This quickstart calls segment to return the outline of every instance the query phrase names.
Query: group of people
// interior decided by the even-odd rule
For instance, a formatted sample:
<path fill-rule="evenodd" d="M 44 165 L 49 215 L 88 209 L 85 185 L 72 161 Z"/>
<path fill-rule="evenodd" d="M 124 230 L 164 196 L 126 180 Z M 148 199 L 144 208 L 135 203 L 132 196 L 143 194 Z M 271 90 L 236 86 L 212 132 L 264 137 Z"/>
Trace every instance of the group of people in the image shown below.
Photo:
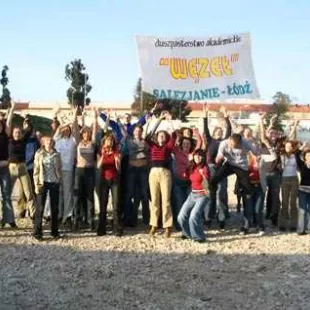
<path fill-rule="evenodd" d="M 265 115 L 261 115 L 256 134 L 251 128 L 232 125 L 225 108 L 220 109 L 223 116 L 222 123 L 209 132 L 208 105 L 202 105 L 203 132 L 187 127 L 176 129 L 169 111 L 162 111 L 159 118 L 154 117 L 157 105 L 134 124 L 131 123 L 131 116 L 127 113 L 122 121 L 115 115 L 92 110 L 93 117 L 92 126 L 86 126 L 84 121 L 78 122 L 78 109 L 74 109 L 70 117 L 60 117 L 57 110 L 51 124 L 52 135 L 41 137 L 37 135 L 29 118 L 25 118 L 22 128 L 12 126 L 14 103 L 6 115 L 0 115 L 0 182 L 2 197 L 3 214 L 1 225 L 16 228 L 11 196 L 15 182 L 19 180 L 23 194 L 19 212 L 21 217 L 29 216 L 33 222 L 35 239 L 42 240 L 43 230 L 42 225 L 46 207 L 50 209 L 51 237 L 59 238 L 59 227 L 74 231 L 89 229 L 97 232 L 98 237 L 107 234 L 107 209 L 110 193 L 113 212 L 112 230 L 116 236 L 122 236 L 125 227 L 137 227 L 139 206 L 141 205 L 143 223 L 150 226 L 149 235 L 154 236 L 159 226 L 163 227 L 165 237 L 170 238 L 173 229 L 182 232 L 182 238 L 202 242 L 206 240 L 206 229 L 212 220 L 216 220 L 220 229 L 224 229 L 229 216 L 227 188 L 227 176 L 236 175 L 236 193 L 239 199 L 238 209 L 243 208 L 243 216 L 239 232 L 246 235 L 252 227 L 262 236 L 265 230 L 264 206 L 266 200 L 266 217 L 281 231 L 295 231 L 301 236 L 310 230 L 310 150 L 305 143 L 296 142 L 296 121 L 288 138 L 274 127 L 275 116 L 271 119 L 269 128 L 265 128 Z M 95 211 L 94 196 L 96 192 L 99 198 L 99 221 L 95 226 Z M 99 118 L 104 122 L 104 126 L 99 126 Z M 160 125 L 164 119 L 167 126 Z"/>

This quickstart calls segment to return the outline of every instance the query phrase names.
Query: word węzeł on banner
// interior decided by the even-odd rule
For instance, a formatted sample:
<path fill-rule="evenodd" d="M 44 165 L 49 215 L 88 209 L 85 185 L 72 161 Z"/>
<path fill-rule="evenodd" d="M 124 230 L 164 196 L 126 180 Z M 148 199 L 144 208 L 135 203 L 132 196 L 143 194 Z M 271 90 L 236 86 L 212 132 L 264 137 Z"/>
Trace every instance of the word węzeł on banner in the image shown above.
<path fill-rule="evenodd" d="M 162 38 L 147 36 L 138 36 L 136 39 L 138 49 L 143 91 L 150 93 L 159 99 L 169 99 L 193 101 L 208 100 L 221 100 L 237 98 L 249 98 L 254 99 L 259 98 L 259 92 L 256 83 L 251 54 L 251 45 L 250 34 L 245 33 L 222 37 L 192 37 Z"/>

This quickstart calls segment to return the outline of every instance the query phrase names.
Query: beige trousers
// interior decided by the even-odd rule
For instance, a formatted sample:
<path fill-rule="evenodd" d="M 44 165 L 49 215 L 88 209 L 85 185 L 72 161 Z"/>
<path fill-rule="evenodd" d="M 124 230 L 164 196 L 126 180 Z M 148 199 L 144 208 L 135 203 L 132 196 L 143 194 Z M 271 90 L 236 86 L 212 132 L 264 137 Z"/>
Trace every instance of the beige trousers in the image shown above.
<path fill-rule="evenodd" d="M 171 174 L 170 170 L 163 168 L 157 168 L 153 167 L 150 172 L 149 177 L 149 182 L 151 198 L 150 211 L 150 225 L 156 227 L 158 226 L 158 224 L 160 213 L 162 213 L 162 215 L 163 228 L 168 228 L 173 226 L 173 221 L 171 209 L 171 191 L 172 183 Z M 162 212 L 161 211 L 161 204 L 162 206 Z"/>
<path fill-rule="evenodd" d="M 10 163 L 9 165 L 10 177 L 11 175 L 12 188 L 12 190 L 17 180 L 19 180 L 21 187 L 21 191 L 25 197 L 26 207 L 27 210 L 28 208 L 29 215 L 30 217 L 34 217 L 35 211 L 35 200 L 33 191 L 30 178 L 27 171 L 26 165 L 23 163 Z"/>

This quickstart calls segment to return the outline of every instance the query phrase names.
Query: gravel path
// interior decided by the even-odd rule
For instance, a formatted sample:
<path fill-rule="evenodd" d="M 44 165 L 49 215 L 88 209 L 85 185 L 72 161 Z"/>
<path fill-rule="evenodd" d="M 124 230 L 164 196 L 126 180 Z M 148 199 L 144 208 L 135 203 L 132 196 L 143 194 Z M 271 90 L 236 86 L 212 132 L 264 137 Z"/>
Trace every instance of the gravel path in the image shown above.
<path fill-rule="evenodd" d="M 268 227 L 267 235 L 260 237 L 255 233 L 245 236 L 239 236 L 238 231 L 232 227 L 224 232 L 213 229 L 208 232 L 208 242 L 203 245 L 180 239 L 177 233 L 170 239 L 165 239 L 161 233 L 152 238 L 145 234 L 142 227 L 139 231 L 127 231 L 125 237 L 119 238 L 113 236 L 97 237 L 92 233 L 67 234 L 62 240 L 54 241 L 48 238 L 41 243 L 31 238 L 30 221 L 19 219 L 18 224 L 22 229 L 15 231 L 8 229 L 0 231 L 0 309 L 142 309 L 304 309 L 310 309 L 310 235 L 298 236 L 294 234 L 277 233 Z M 232 224 L 238 221 L 237 215 L 233 215 Z"/>

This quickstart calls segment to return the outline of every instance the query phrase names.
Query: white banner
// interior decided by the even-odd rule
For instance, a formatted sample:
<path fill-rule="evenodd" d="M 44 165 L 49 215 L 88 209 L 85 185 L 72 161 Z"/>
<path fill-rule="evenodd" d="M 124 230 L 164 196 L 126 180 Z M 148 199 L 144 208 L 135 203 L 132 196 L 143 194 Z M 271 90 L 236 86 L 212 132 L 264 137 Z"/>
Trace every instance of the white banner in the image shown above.
<path fill-rule="evenodd" d="M 237 98 L 259 98 L 259 92 L 256 84 L 251 55 L 251 48 L 250 33 L 227 36 L 203 38 L 204 37 L 190 37 L 164 38 L 139 36 L 136 38 L 137 42 L 142 79 L 143 90 L 153 95 L 159 99 L 163 99 L 167 98 L 171 99 L 193 101 L 201 101 L 232 99 Z"/>

